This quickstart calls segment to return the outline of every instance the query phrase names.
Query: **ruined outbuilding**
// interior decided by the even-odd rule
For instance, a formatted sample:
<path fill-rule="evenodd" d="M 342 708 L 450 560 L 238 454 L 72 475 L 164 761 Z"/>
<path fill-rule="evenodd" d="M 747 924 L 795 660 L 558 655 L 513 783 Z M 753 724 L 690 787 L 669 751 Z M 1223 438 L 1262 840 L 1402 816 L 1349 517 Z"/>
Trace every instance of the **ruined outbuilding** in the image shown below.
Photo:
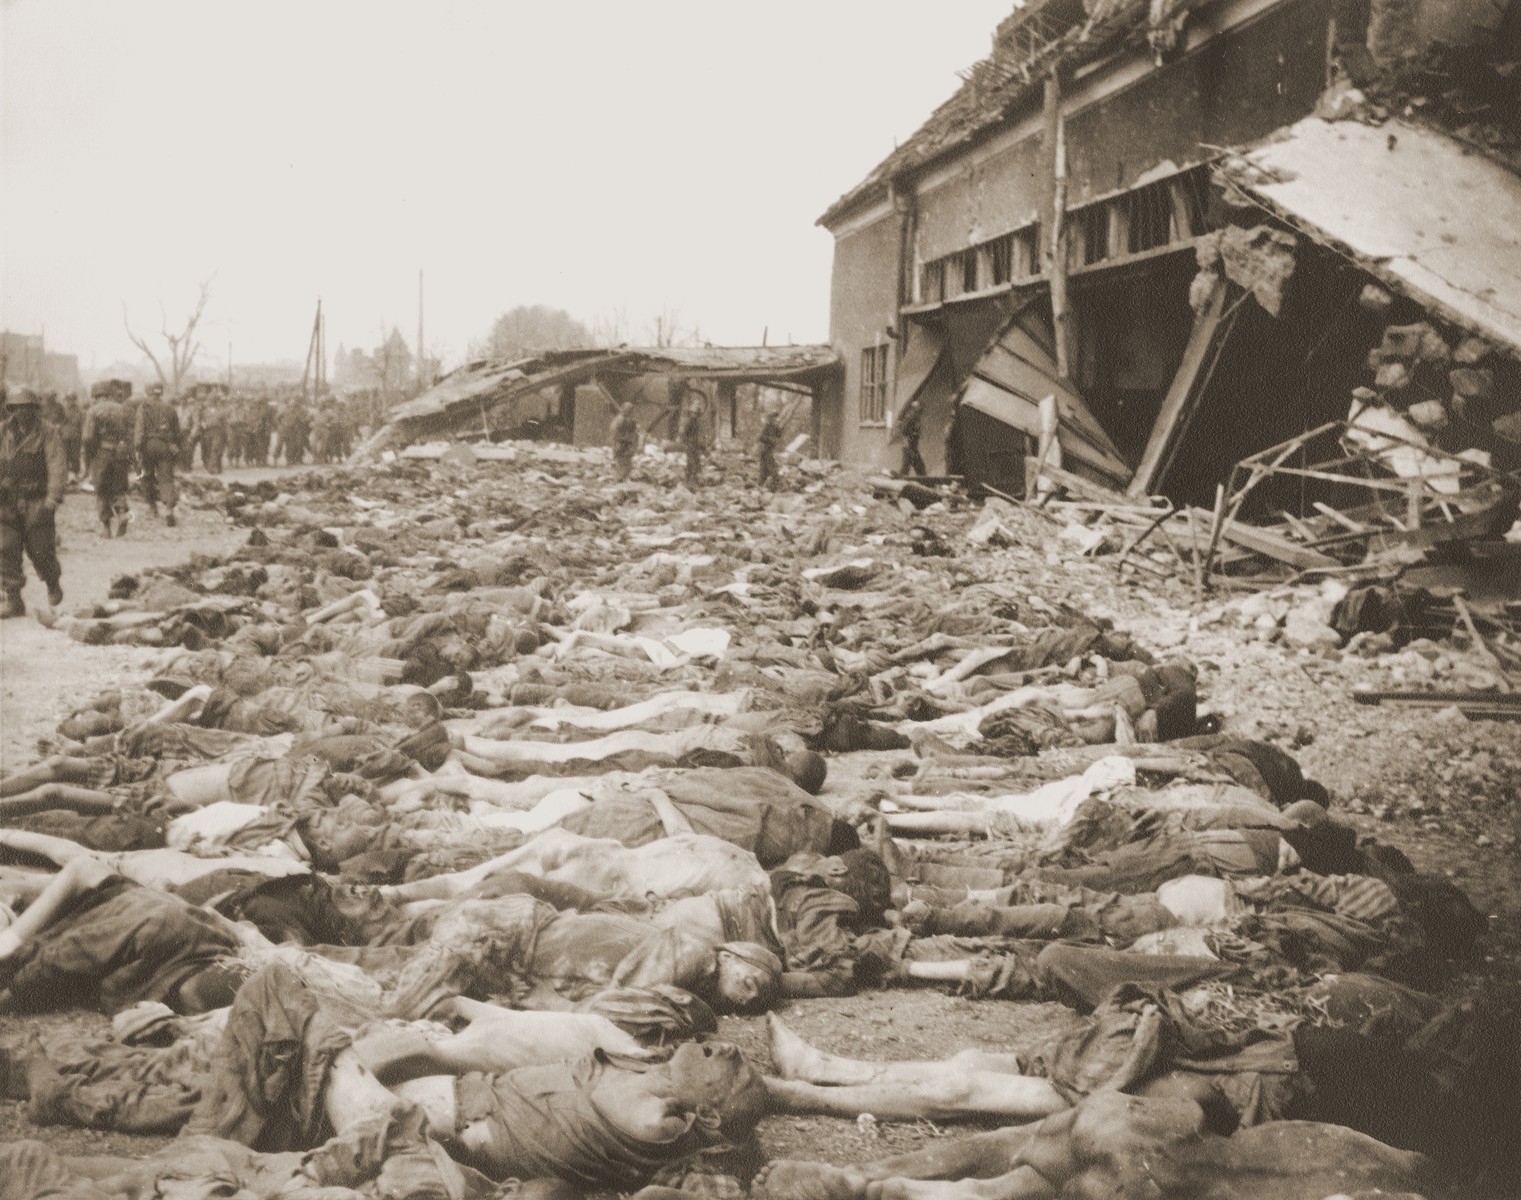
<path fill-rule="evenodd" d="M 1521 5 L 1459 6 L 1437 0 L 1360 4 L 1331 0 L 1200 0 L 1160 3 L 1048 0 L 1023 5 L 995 31 L 991 56 L 964 72 L 962 86 L 917 132 L 819 218 L 835 239 L 830 340 L 845 366 L 844 389 L 819 422 L 823 453 L 876 466 L 890 462 L 893 418 L 916 395 L 925 403 L 922 449 L 932 474 L 958 458 L 969 482 L 1010 494 L 1037 492 L 1032 475 L 1059 471 L 1111 494 L 1207 507 L 1238 462 L 1377 401 L 1447 453 L 1478 448 L 1494 468 L 1511 467 L 1521 306 L 1513 281 L 1521 261 L 1521 208 L 1503 126 L 1521 53 Z M 1388 332 L 1423 322 L 1442 345 L 1407 384 L 1396 355 L 1377 358 Z M 1286 500 L 1269 486 L 1242 515 L 1252 519 Z"/>
<path fill-rule="evenodd" d="M 655 436 L 674 437 L 674 418 L 683 390 L 696 387 L 709 398 L 713 423 L 735 430 L 739 424 L 738 389 L 747 383 L 794 395 L 808 407 L 799 414 L 802 426 L 817 444 L 820 410 L 838 390 L 841 364 L 829 346 L 791 346 L 769 347 L 683 347 L 559 350 L 511 361 L 482 359 L 450 373 L 421 395 L 390 410 L 386 423 L 359 452 L 366 457 L 431 439 L 499 441 L 511 437 L 544 435 L 576 444 L 605 442 L 606 415 L 614 404 L 634 404 L 641 429 Z"/>

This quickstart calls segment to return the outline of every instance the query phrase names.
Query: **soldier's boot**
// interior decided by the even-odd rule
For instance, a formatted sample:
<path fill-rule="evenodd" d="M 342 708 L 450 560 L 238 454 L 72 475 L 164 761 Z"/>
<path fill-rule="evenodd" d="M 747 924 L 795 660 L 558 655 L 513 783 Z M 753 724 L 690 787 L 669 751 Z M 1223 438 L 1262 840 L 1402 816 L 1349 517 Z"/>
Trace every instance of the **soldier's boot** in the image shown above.
<path fill-rule="evenodd" d="M 156 519 L 159 515 L 159 510 L 157 500 L 151 500 L 148 505 L 152 516 Z"/>
<path fill-rule="evenodd" d="M 175 509 L 170 506 L 165 516 L 165 524 L 169 527 L 175 527 L 177 524 L 177 518 Z"/>
<path fill-rule="evenodd" d="M 6 589 L 4 597 L 3 605 L 0 605 L 0 619 L 9 619 L 23 616 L 25 612 L 20 589 Z"/>
<path fill-rule="evenodd" d="M 123 510 L 117 514 L 117 519 L 115 536 L 120 537 L 124 537 L 128 530 L 131 520 L 132 515 L 130 510 Z"/>
<path fill-rule="evenodd" d="M 64 598 L 64 594 L 59 580 L 55 580 L 47 585 L 47 596 L 49 605 L 54 608 L 59 607 L 63 602 Z"/>

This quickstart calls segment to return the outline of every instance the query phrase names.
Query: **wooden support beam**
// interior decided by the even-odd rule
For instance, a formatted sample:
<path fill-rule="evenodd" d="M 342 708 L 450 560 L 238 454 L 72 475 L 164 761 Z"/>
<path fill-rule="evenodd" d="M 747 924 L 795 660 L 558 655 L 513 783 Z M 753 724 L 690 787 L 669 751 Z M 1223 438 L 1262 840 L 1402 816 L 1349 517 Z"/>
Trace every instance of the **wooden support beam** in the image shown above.
<path fill-rule="evenodd" d="M 1195 233 L 1191 207 L 1185 184 L 1179 180 L 1174 180 L 1167 185 L 1172 206 L 1172 240 L 1177 241 L 1186 240 L 1193 237 Z"/>
<path fill-rule="evenodd" d="M 1072 320 L 1068 299 L 1067 277 L 1070 264 L 1066 225 L 1067 181 L 1064 122 L 1061 107 L 1061 82 L 1054 70 L 1046 79 L 1044 96 L 1045 150 L 1050 157 L 1051 193 L 1045 242 L 1047 272 L 1049 280 L 1055 343 L 1055 356 L 1060 376 L 1070 380 L 1073 339 Z"/>
<path fill-rule="evenodd" d="M 1217 280 L 1201 312 L 1197 314 L 1182 360 L 1161 406 L 1146 447 L 1127 492 L 1131 498 L 1147 495 L 1160 480 L 1176 448 L 1173 443 L 1180 428 L 1185 427 L 1203 389 L 1198 386 L 1201 374 L 1223 320 L 1226 286 L 1223 280 Z"/>
<path fill-rule="evenodd" d="M 1292 541 L 1286 537 L 1266 529 L 1221 515 L 1220 536 L 1226 541 L 1299 569 L 1339 567 L 1339 561 L 1319 551 Z M 1200 519 L 1214 520 L 1214 515 L 1201 511 L 1197 514 Z"/>
<path fill-rule="evenodd" d="M 1116 258 L 1129 254 L 1129 232 L 1130 220 L 1129 197 L 1123 195 L 1113 199 L 1107 203 L 1107 214 L 1108 231 L 1107 242 L 1108 258 Z"/>

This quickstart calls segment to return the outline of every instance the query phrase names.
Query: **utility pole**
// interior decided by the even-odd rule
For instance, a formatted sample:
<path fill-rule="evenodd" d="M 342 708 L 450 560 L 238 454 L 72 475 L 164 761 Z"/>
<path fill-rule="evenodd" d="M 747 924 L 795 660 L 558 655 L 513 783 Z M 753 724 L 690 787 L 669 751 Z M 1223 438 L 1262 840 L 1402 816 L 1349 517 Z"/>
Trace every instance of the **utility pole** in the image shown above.
<path fill-rule="evenodd" d="M 428 381 L 426 377 L 426 358 L 424 346 L 424 279 L 423 270 L 419 267 L 418 276 L 418 329 L 417 338 L 418 380 L 419 390 L 425 390 L 428 385 Z"/>
<path fill-rule="evenodd" d="M 227 385 L 230 392 L 233 385 L 233 346 L 232 339 L 229 337 L 227 361 Z"/>

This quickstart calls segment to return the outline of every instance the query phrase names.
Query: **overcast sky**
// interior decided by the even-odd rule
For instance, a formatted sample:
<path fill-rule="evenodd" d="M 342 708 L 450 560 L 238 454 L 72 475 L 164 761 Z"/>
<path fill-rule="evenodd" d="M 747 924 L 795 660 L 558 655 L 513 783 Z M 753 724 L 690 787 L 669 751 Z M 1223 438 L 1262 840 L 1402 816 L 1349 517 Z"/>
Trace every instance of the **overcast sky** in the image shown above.
<path fill-rule="evenodd" d="M 156 328 L 160 303 L 181 318 L 203 277 L 216 277 L 205 323 L 206 360 L 247 362 L 303 357 L 315 299 L 323 296 L 330 345 L 374 345 L 384 324 L 415 338 L 417 269 L 426 270 L 427 343 L 451 365 L 511 306 L 538 303 L 565 308 L 588 323 L 621 309 L 636 343 L 654 312 L 675 309 L 713 343 L 826 340 L 831 238 L 813 222 L 957 87 L 955 72 L 988 53 L 992 30 L 1014 0 L 952 0 L 936 7 L 902 0 L 504 0 L 464 3 L 321 0 L 0 0 L 4 113 L 0 148 L 1 326 L 46 335 L 49 348 L 79 354 L 83 368 L 137 356 L 121 331 L 123 302 L 136 322 Z"/>

